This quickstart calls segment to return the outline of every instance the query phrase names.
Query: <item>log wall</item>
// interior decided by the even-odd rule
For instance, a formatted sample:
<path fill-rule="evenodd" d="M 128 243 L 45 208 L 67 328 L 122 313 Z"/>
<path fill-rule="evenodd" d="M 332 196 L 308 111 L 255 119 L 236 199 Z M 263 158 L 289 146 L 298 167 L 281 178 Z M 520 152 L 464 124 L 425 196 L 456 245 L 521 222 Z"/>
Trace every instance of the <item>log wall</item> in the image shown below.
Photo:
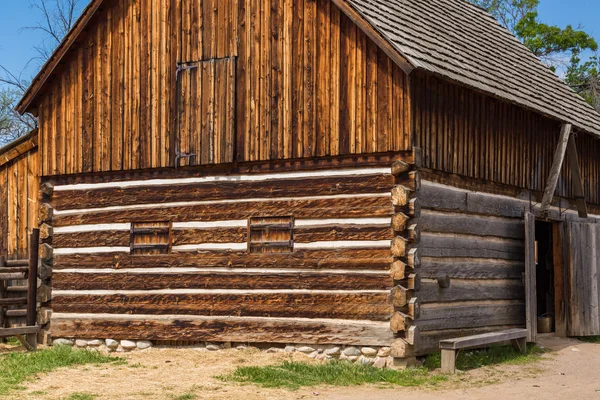
<path fill-rule="evenodd" d="M 419 227 L 420 241 L 413 245 L 418 253 L 420 290 L 414 294 L 418 300 L 420 314 L 411 324 L 418 330 L 418 337 L 413 346 L 406 346 L 405 342 L 392 347 L 392 355 L 425 354 L 439 350 L 439 340 L 525 326 L 525 289 L 522 279 L 525 269 L 525 229 L 524 216 L 527 211 L 540 216 L 539 193 L 511 193 L 510 186 L 506 186 L 502 194 L 502 185 L 492 185 L 482 182 L 424 170 L 421 175 L 425 179 L 416 195 L 420 206 L 420 214 L 409 222 Z M 597 215 L 581 220 L 566 199 L 559 199 L 550 210 L 550 219 L 554 221 L 598 221 Z"/>
<path fill-rule="evenodd" d="M 523 213 L 527 205 L 519 200 L 479 193 L 425 181 L 418 195 L 422 207 L 420 217 L 414 221 L 421 228 L 421 240 L 418 248 L 421 262 L 420 274 L 422 279 L 421 289 L 418 295 L 421 313 L 416 323 L 421 334 L 417 347 L 419 354 L 438 350 L 439 339 L 459 337 L 494 330 L 500 330 L 508 326 L 525 326 L 525 291 L 521 278 L 525 270 L 524 230 Z M 444 288 L 442 282 L 450 282 L 449 286 Z"/>
<path fill-rule="evenodd" d="M 134 0 L 126 2 L 107 1 L 46 85 L 36 107 L 40 123 L 42 158 L 42 176 L 101 171 L 116 171 L 189 165 L 284 159 L 394 151 L 411 149 L 409 81 L 401 69 L 329 0 L 279 0 L 261 1 L 239 0 Z"/>
<path fill-rule="evenodd" d="M 423 150 L 424 167 L 458 175 L 539 192 L 543 192 L 549 175 L 560 132 L 560 123 L 524 109 L 422 73 L 411 75 L 413 99 L 415 145 Z M 588 202 L 600 205 L 600 159 L 596 156 L 600 150 L 600 139 L 580 132 L 575 138 L 584 182 L 584 189 Z M 574 199 L 574 192 L 569 165 L 565 162 L 557 188 L 557 196 Z"/>
<path fill-rule="evenodd" d="M 52 321 L 50 330 L 54 337 L 105 337 L 160 340 L 206 340 L 255 342 L 356 344 L 389 346 L 394 337 L 389 325 L 393 310 L 388 297 L 395 281 L 389 276 L 393 260 L 389 247 L 396 234 L 389 221 L 399 209 L 410 215 L 408 204 L 395 202 L 393 193 L 398 184 L 413 190 L 416 180 L 408 174 L 396 178 L 391 172 L 391 164 L 400 157 L 412 162 L 414 155 L 408 154 L 348 160 L 352 165 L 344 168 L 345 160 L 316 160 L 300 167 L 296 164 L 269 165 L 267 170 L 259 172 L 266 165 L 238 166 L 238 172 L 216 174 L 208 170 L 198 170 L 195 176 L 174 169 L 158 180 L 151 174 L 130 173 L 129 179 L 104 182 L 103 176 L 47 178 L 45 184 L 53 186 L 53 195 L 43 204 L 41 216 L 46 234 L 42 259 L 52 270 Z M 253 217 L 291 217 L 293 221 L 293 252 L 249 252 L 249 218 Z M 130 245 L 132 222 L 171 221 L 172 254 L 132 255 Z"/>

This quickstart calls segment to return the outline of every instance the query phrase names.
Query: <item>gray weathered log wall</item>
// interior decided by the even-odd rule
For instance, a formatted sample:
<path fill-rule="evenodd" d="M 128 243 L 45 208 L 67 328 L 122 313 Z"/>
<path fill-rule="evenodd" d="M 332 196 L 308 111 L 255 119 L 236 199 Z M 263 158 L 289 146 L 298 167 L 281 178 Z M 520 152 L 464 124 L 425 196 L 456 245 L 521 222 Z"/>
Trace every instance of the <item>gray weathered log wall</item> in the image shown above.
<path fill-rule="evenodd" d="M 525 239 L 524 212 L 539 214 L 539 204 L 533 200 L 534 196 L 523 193 L 518 197 L 510 197 L 446 185 L 431 181 L 424 181 L 418 195 L 421 210 L 420 217 L 412 222 L 420 227 L 421 239 L 418 249 L 421 261 L 420 273 L 422 281 L 418 296 L 420 304 L 420 317 L 416 323 L 421 333 L 415 353 L 424 354 L 438 349 L 439 340 L 498 330 L 525 326 L 525 289 L 522 279 L 525 269 Z M 553 221 L 580 221 L 576 213 L 568 210 L 570 206 L 566 200 L 557 199 L 549 214 Z M 435 180 L 435 173 L 429 173 L 426 178 Z M 595 216 L 585 221 L 596 221 Z M 486 190 L 482 183 L 481 190 Z"/>
<path fill-rule="evenodd" d="M 417 350 L 422 353 L 437 349 L 439 340 L 446 337 L 458 337 L 513 326 L 525 326 L 524 288 L 521 278 L 524 268 L 524 240 L 523 205 L 519 200 L 468 191 L 424 181 L 419 197 L 422 208 L 421 215 L 417 222 L 421 229 L 421 240 L 420 244 L 422 288 L 419 294 L 421 314 L 418 324 L 422 336 Z M 450 284 L 448 288 L 441 287 L 438 281 L 445 282 L 449 279 Z"/>

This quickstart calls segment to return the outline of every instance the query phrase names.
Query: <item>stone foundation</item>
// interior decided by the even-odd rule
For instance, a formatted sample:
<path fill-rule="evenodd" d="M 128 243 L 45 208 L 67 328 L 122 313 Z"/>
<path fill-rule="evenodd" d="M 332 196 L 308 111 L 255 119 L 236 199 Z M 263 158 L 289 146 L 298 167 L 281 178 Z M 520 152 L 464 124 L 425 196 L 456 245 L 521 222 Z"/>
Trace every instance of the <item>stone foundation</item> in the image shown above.
<path fill-rule="evenodd" d="M 217 343 L 207 342 L 185 346 L 159 346 L 163 347 L 189 347 L 206 351 L 216 351 L 233 348 L 241 350 L 255 348 L 270 353 L 300 353 L 309 358 L 323 361 L 336 359 L 369 365 L 379 368 L 403 368 L 419 366 L 416 359 L 395 359 L 390 356 L 390 347 L 331 346 L 307 345 L 294 344 L 285 346 L 254 346 L 238 343 Z M 88 340 L 69 338 L 59 338 L 53 340 L 53 345 L 61 345 L 72 346 L 76 348 L 94 350 L 108 353 L 121 352 L 141 351 L 154 347 L 153 343 L 149 341 L 143 341 L 103 339 Z"/>

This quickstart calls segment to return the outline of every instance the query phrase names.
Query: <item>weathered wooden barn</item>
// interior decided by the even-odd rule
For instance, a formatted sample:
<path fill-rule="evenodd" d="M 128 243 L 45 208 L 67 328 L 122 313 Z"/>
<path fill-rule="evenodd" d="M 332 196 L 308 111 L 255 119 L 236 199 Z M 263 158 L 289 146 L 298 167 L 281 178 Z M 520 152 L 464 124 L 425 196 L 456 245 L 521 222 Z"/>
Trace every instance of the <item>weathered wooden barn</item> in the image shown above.
<path fill-rule="evenodd" d="M 17 109 L 39 117 L 38 148 L 26 158 L 40 178 L 43 273 L 51 290 L 52 318 L 44 328 L 57 337 L 391 346 L 395 358 L 435 351 L 441 339 L 526 325 L 535 341 L 537 316 L 553 315 L 558 335 L 600 335 L 598 256 L 600 201 L 600 116 L 486 12 L 462 0 L 94 0 L 33 82 Z M 3 251 L 19 251 L 20 234 L 2 240 Z M 8 173 L 8 192 L 22 184 Z M 7 222 L 18 220 L 9 199 Z"/>

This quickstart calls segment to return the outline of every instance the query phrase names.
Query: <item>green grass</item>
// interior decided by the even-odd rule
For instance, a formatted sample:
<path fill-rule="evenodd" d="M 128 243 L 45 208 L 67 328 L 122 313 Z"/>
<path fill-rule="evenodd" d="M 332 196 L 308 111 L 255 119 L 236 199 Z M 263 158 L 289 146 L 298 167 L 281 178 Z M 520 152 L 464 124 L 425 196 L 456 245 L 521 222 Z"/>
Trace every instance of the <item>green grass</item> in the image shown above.
<path fill-rule="evenodd" d="M 94 400 L 97 396 L 95 395 L 84 393 L 73 393 L 66 399 L 69 400 Z"/>
<path fill-rule="evenodd" d="M 600 336 L 592 336 L 588 337 L 578 337 L 577 339 L 580 341 L 587 343 L 593 343 L 600 344 Z"/>
<path fill-rule="evenodd" d="M 240 367 L 230 375 L 217 377 L 224 381 L 230 381 L 244 383 L 252 383 L 267 388 L 284 388 L 296 390 L 302 387 L 322 385 L 343 386 L 351 386 L 367 384 L 383 384 L 394 386 L 412 387 L 426 385 L 434 385 L 447 379 L 445 376 L 431 374 L 424 368 L 399 371 L 384 369 L 378 369 L 370 366 L 339 361 L 334 361 L 323 364 L 310 364 L 287 361 L 279 365 L 262 367 Z"/>
<path fill-rule="evenodd" d="M 0 356 L 0 397 L 15 389 L 22 389 L 21 384 L 34 378 L 37 374 L 49 372 L 62 367 L 74 366 L 88 364 L 117 363 L 125 363 L 122 359 L 102 355 L 95 352 L 79 350 L 75 350 L 70 347 L 61 346 L 57 346 L 52 348 L 31 353 L 18 352 L 10 353 Z"/>
<path fill-rule="evenodd" d="M 466 371 L 479 368 L 486 366 L 498 364 L 507 364 L 520 365 L 532 363 L 539 360 L 546 351 L 536 346 L 528 346 L 527 354 L 522 354 L 516 350 L 511 346 L 494 346 L 486 349 L 469 351 L 461 351 L 456 361 L 457 370 Z M 424 365 L 427 369 L 431 370 L 436 369 L 441 367 L 441 354 L 437 353 L 428 357 Z"/>
<path fill-rule="evenodd" d="M 194 400 L 197 398 L 196 394 L 190 392 L 179 396 L 174 397 L 174 400 Z"/>

